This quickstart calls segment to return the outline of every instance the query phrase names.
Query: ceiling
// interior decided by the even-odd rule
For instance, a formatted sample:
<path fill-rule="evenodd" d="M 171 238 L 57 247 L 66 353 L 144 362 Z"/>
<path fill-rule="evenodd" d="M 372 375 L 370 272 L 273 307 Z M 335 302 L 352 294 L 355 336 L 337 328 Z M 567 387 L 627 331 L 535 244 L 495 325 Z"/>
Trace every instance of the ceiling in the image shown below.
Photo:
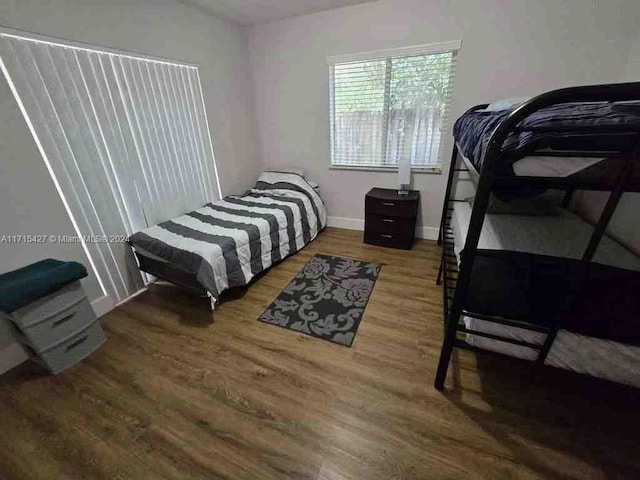
<path fill-rule="evenodd" d="M 372 0 L 182 0 L 186 3 L 197 5 L 220 17 L 241 25 L 247 25 L 317 12 L 367 2 Z"/>

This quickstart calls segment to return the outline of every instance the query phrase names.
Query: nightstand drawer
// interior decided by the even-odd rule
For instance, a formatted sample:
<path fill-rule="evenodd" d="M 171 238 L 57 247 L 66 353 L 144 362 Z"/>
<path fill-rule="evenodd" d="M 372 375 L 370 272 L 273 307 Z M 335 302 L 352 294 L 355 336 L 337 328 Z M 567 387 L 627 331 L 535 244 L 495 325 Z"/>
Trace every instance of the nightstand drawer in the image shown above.
<path fill-rule="evenodd" d="M 381 246 L 405 249 L 411 249 L 413 242 L 413 235 L 376 232 L 375 231 L 365 230 L 364 238 L 364 242 L 369 244 Z"/>
<path fill-rule="evenodd" d="M 366 215 L 365 220 L 365 229 L 375 232 L 399 235 L 413 236 L 415 227 L 414 226 L 414 222 L 410 219 L 397 218 L 374 215 Z"/>
<path fill-rule="evenodd" d="M 417 212 L 417 204 L 415 201 L 399 200 L 389 200 L 367 197 L 366 196 L 365 207 L 365 214 L 368 215 L 373 214 L 385 217 L 406 218 L 410 219 L 416 216 Z"/>

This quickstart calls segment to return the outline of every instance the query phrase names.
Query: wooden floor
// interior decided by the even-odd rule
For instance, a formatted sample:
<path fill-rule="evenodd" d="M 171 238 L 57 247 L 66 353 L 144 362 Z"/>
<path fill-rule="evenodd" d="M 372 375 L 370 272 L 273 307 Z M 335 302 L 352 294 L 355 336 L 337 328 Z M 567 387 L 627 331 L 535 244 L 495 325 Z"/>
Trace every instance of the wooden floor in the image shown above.
<path fill-rule="evenodd" d="M 360 233 L 329 228 L 307 248 L 272 269 L 246 290 L 227 297 L 212 316 L 206 300 L 190 297 L 170 286 L 156 285 L 101 319 L 109 341 L 87 361 L 56 377 L 48 376 L 30 363 L 0 377 L 0 479 L 159 479 L 163 478 L 286 479 L 599 479 L 640 478 L 639 414 L 640 394 L 635 390 L 553 369 L 536 370 L 517 361 L 505 362 L 461 351 L 449 375 L 446 392 L 438 392 L 432 386 L 442 335 L 440 289 L 434 285 L 439 253 L 434 242 L 421 241 L 409 252 L 363 245 Z M 351 349 L 256 321 L 257 317 L 313 254 L 320 252 L 385 263 Z"/>

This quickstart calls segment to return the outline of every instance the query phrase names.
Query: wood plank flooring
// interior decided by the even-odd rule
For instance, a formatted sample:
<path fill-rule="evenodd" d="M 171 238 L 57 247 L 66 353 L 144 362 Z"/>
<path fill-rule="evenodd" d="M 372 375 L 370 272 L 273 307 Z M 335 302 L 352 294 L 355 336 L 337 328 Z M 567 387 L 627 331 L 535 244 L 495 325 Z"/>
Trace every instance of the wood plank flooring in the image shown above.
<path fill-rule="evenodd" d="M 434 242 L 419 241 L 410 252 L 363 245 L 360 232 L 327 228 L 311 245 L 267 272 L 245 291 L 232 292 L 212 315 L 206 300 L 195 298 L 168 285 L 156 285 L 101 319 L 109 341 L 87 361 L 56 377 L 46 375 L 30 363 L 0 377 L 0 479 L 448 479 L 611 479 L 640 477 L 639 391 L 564 372 L 459 352 L 442 393 L 432 387 L 442 337 L 441 290 L 434 284 L 438 263 L 438 249 Z M 341 255 L 385 263 L 351 349 L 256 321 L 262 311 L 314 253 Z"/>

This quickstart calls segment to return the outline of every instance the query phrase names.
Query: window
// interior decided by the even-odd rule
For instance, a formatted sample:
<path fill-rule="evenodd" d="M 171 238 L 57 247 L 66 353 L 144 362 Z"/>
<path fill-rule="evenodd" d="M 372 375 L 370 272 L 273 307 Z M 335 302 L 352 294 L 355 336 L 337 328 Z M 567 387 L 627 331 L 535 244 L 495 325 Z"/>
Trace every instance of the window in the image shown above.
<path fill-rule="evenodd" d="M 73 224 L 79 241 L 84 249 L 106 297 L 118 301 L 136 292 L 142 285 L 129 246 L 117 240 L 143 228 L 194 209 L 220 197 L 220 189 L 204 105 L 197 66 L 67 42 L 0 29 L 0 67 L 15 97 Z"/>
<path fill-rule="evenodd" d="M 446 125 L 451 96 L 457 50 L 461 47 L 459 41 L 439 44 L 333 57 L 329 57 L 330 76 L 331 166 L 342 168 L 364 168 L 397 169 L 401 163 L 409 162 L 413 168 L 434 169 L 441 165 L 440 152 L 441 134 Z"/>

